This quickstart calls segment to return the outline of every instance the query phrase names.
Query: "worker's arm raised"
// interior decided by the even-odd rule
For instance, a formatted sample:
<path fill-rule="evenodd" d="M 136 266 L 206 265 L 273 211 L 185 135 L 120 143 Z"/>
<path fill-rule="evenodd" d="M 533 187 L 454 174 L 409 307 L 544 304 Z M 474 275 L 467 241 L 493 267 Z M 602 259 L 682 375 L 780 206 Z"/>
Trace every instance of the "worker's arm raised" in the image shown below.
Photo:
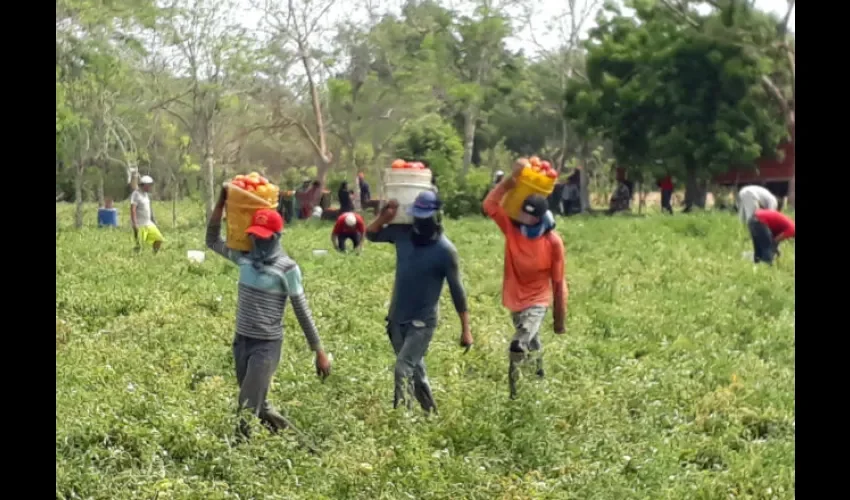
<path fill-rule="evenodd" d="M 234 262 L 238 256 L 236 252 L 228 248 L 225 242 L 221 237 L 221 221 L 227 197 L 227 187 L 222 187 L 218 200 L 211 214 L 206 233 L 206 246 L 210 249 L 222 256 Z"/>
<path fill-rule="evenodd" d="M 495 186 L 485 198 L 483 204 L 483 208 L 485 212 L 498 226 L 506 235 L 511 226 L 511 222 L 509 216 L 501 205 L 501 201 L 507 191 L 511 189 L 516 185 L 516 181 L 528 161 L 524 158 L 520 158 L 514 163 L 512 174 L 508 176 Z"/>
<path fill-rule="evenodd" d="M 382 209 L 380 213 L 376 219 L 372 221 L 366 229 L 366 237 L 373 242 L 383 242 L 394 243 L 396 232 L 394 228 L 384 227 L 395 218 L 399 205 L 395 199 L 390 199 Z"/>

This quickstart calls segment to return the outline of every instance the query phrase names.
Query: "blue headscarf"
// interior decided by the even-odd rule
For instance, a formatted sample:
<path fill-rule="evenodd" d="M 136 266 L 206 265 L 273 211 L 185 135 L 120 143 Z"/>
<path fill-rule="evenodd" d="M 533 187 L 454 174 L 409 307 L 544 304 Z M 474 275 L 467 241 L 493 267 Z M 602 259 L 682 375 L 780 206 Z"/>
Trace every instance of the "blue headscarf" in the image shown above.
<path fill-rule="evenodd" d="M 520 224 L 520 231 L 522 235 L 530 239 L 535 239 L 544 235 L 555 228 L 556 225 L 554 217 L 551 211 L 547 210 L 546 212 L 537 224 L 531 225 Z"/>

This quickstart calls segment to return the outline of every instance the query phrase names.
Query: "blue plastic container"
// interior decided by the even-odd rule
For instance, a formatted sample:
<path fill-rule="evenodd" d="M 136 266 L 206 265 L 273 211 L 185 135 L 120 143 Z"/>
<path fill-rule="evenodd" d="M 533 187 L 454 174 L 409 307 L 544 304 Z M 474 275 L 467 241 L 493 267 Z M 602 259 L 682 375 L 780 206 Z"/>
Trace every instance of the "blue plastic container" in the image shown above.
<path fill-rule="evenodd" d="M 109 209 L 105 208 L 99 208 L 97 217 L 98 221 L 98 227 L 118 227 L 118 213 L 117 209 L 113 208 Z"/>

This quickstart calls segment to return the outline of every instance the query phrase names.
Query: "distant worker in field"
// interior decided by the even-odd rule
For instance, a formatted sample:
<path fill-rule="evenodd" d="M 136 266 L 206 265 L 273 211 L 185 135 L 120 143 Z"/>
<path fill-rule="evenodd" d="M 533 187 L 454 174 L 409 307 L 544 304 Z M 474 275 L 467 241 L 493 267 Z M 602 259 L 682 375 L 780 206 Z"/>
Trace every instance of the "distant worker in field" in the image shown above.
<path fill-rule="evenodd" d="M 353 212 L 355 208 L 352 198 L 353 193 L 348 189 L 347 181 L 342 181 L 342 182 L 338 191 L 338 197 L 340 205 L 340 213 Z"/>
<path fill-rule="evenodd" d="M 139 183 L 139 188 L 132 192 L 130 199 L 130 214 L 131 226 L 133 230 L 136 243 L 135 251 L 140 251 L 142 243 L 153 248 L 154 253 L 158 253 L 161 248 L 164 238 L 156 225 L 156 220 L 152 208 L 149 194 L 152 188 L 154 181 L 151 176 L 145 175 L 140 178 Z"/>
<path fill-rule="evenodd" d="M 361 209 L 365 209 L 371 200 L 371 196 L 370 187 L 368 183 L 365 179 L 364 175 L 361 171 L 358 175 L 358 179 L 360 194 L 361 205 Z"/>
<path fill-rule="evenodd" d="M 335 248 L 342 252 L 346 252 L 346 241 L 351 240 L 353 250 L 359 253 L 365 240 L 366 227 L 363 219 L 359 214 L 352 212 L 342 213 L 337 219 L 331 233 L 331 240 Z"/>
<path fill-rule="evenodd" d="M 754 215 L 757 209 L 762 209 L 777 210 L 778 206 L 778 202 L 775 196 L 768 190 L 762 186 L 754 185 L 749 185 L 741 189 L 738 194 L 738 210 L 740 219 L 743 224 L 747 225 Z"/>
<path fill-rule="evenodd" d="M 661 198 L 661 207 L 662 213 L 666 211 L 670 214 L 673 214 L 672 203 L 672 197 L 674 186 L 671 175 L 667 175 L 660 179 L 657 184 L 660 190 Z"/>
<path fill-rule="evenodd" d="M 753 254 L 755 263 L 764 262 L 770 265 L 779 254 L 778 245 L 787 239 L 795 237 L 795 222 L 779 211 L 768 209 L 757 209 L 747 224 L 751 235 L 754 248 Z"/>
<path fill-rule="evenodd" d="M 314 215 L 314 209 L 319 205 L 322 195 L 321 183 L 317 180 L 312 182 L 310 187 L 298 194 L 299 198 L 300 214 L 300 219 L 307 219 Z"/>
<path fill-rule="evenodd" d="M 237 382 L 239 386 L 238 406 L 240 417 L 237 433 L 250 438 L 250 428 L 242 412 L 251 411 L 272 433 L 290 426 L 287 420 L 274 409 L 267 399 L 272 379 L 280 360 L 283 338 L 283 316 L 287 300 L 291 301 L 296 317 L 310 348 L 316 355 L 315 363 L 317 374 L 324 379 L 330 374 L 331 364 L 325 353 L 304 292 L 300 267 L 282 250 L 280 241 L 284 224 L 278 212 L 271 209 L 261 209 L 254 214 L 251 226 L 246 231 L 254 245 L 250 253 L 228 249 L 220 235 L 221 221 L 228 191 L 223 188 L 207 226 L 206 243 L 210 249 L 236 264 L 239 269 L 235 336 L 233 346 Z"/>
<path fill-rule="evenodd" d="M 505 249 L 502 300 L 504 306 L 511 312 L 515 333 L 509 348 L 509 382 L 510 398 L 516 398 L 520 364 L 532 358 L 531 353 L 535 354 L 538 378 L 544 376 L 541 339 L 539 331 L 550 303 L 554 304 L 554 330 L 556 334 L 564 334 L 568 289 L 565 279 L 565 252 L 562 240 L 554 231 L 555 222 L 544 197 L 538 194 L 529 195 L 523 204 L 519 222 L 512 220 L 500 204 L 504 194 L 514 187 L 527 161 L 522 157 L 514 165 L 512 175 L 501 182 L 485 199 L 484 207 L 488 215 L 498 225 L 505 237 Z"/>
<path fill-rule="evenodd" d="M 396 356 L 394 375 L 394 408 L 404 402 L 410 408 L 414 397 L 426 413 L 437 411 L 428 379 L 424 359 L 437 325 L 439 300 L 444 281 L 448 283 L 454 305 L 460 319 L 462 331 L 459 345 L 468 348 L 473 344 L 465 291 L 461 279 L 457 251 L 444 233 L 439 212 L 441 204 L 436 194 L 430 191 L 423 191 L 417 197 L 408 212 L 413 218 L 413 225 L 388 225 L 395 217 L 399 206 L 397 200 L 389 200 L 378 216 L 367 228 L 367 238 L 373 242 L 394 244 L 396 251 L 395 281 L 387 321 L 387 332 Z"/>

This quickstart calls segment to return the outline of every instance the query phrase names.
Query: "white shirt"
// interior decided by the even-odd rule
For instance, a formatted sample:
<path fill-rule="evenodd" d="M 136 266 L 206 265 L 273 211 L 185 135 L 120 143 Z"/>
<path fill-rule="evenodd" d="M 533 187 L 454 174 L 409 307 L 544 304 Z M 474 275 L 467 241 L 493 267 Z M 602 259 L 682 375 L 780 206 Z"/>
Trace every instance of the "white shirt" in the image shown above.
<path fill-rule="evenodd" d="M 137 227 L 144 227 L 153 225 L 151 217 L 151 202 L 148 194 L 140 190 L 135 190 L 132 194 L 130 200 L 131 206 L 136 206 L 136 217 Z"/>
<path fill-rule="evenodd" d="M 741 189 L 738 196 L 739 214 L 742 222 L 746 224 L 753 216 L 755 211 L 760 208 L 767 209 L 776 210 L 778 206 L 778 202 L 776 198 L 770 191 L 763 187 L 755 185 L 750 185 Z"/>

